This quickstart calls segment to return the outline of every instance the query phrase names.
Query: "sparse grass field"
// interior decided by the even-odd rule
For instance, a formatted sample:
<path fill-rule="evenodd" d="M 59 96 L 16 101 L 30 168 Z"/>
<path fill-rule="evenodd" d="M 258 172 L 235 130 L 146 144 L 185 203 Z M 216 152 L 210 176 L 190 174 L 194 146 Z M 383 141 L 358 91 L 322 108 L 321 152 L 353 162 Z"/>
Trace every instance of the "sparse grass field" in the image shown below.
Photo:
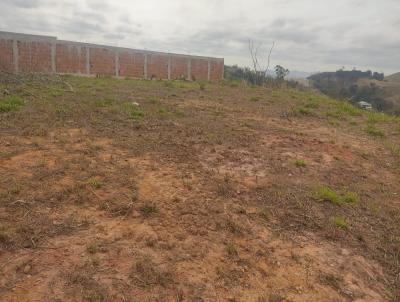
<path fill-rule="evenodd" d="M 19 84 L 6 84 L 8 93 L 0 98 L 0 301 L 335 301 L 400 301 L 400 164 L 398 148 L 400 144 L 400 120 L 377 113 L 368 113 L 318 94 L 285 88 L 250 87 L 240 83 L 223 82 L 219 84 L 67 77 L 60 81 L 29 81 Z M 65 80 L 73 87 L 73 92 L 64 84 Z"/>

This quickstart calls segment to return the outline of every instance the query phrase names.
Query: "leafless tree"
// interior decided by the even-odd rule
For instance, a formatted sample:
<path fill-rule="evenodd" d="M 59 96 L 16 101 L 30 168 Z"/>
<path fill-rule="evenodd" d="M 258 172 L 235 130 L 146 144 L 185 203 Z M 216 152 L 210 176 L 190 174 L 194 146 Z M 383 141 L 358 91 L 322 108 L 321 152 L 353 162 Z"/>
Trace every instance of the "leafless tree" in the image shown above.
<path fill-rule="evenodd" d="M 262 42 L 256 46 L 254 45 L 254 41 L 250 40 L 249 41 L 249 50 L 252 61 L 254 71 L 256 76 L 256 80 L 257 84 L 261 84 L 262 80 L 264 80 L 268 74 L 269 69 L 270 65 L 270 57 L 271 59 L 272 52 L 275 46 L 275 42 L 274 40 L 272 44 L 268 54 L 266 67 L 264 68 L 260 65 L 258 57 L 259 51 L 262 46 Z"/>

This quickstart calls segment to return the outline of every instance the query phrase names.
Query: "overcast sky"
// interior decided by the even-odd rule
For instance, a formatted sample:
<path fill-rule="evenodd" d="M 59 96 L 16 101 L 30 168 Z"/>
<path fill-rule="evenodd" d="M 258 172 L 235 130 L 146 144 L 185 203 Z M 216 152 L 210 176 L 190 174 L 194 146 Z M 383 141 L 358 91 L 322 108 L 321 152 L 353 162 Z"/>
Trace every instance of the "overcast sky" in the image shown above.
<path fill-rule="evenodd" d="M 349 69 L 353 68 L 370 69 L 390 73 L 400 71 L 400 0 L 157 0 L 0 0 L 0 30 L 36 34 L 52 35 L 65 40 L 73 40 L 163 51 L 224 57 L 227 64 L 250 65 L 247 40 L 251 39 L 263 45 L 261 57 L 266 58 L 269 47 L 276 40 L 276 46 L 272 55 L 272 65 L 280 64 L 292 70 L 314 71 L 335 70 L 343 66 Z"/>

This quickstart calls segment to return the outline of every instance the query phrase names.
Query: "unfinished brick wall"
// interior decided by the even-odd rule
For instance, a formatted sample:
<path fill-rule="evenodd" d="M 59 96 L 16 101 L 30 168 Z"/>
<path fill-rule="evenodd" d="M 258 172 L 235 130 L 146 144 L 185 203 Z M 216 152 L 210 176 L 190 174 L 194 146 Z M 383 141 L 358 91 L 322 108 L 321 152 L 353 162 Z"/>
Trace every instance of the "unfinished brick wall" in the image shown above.
<path fill-rule="evenodd" d="M 4 40 L 0 40 L 0 68 L 4 70 L 9 72 L 13 72 L 14 70 L 13 57 L 13 42 L 12 40 L 2 39 Z"/>
<path fill-rule="evenodd" d="M 116 56 L 114 51 L 110 49 L 105 48 L 101 48 L 89 47 L 89 58 L 90 70 L 90 74 L 95 75 L 115 75 L 116 72 L 115 61 Z"/>
<path fill-rule="evenodd" d="M 27 42 L 19 41 L 17 42 L 18 48 L 18 60 L 19 72 L 39 72 L 48 73 L 52 72 L 51 44 L 47 42 L 39 42 L 31 41 Z"/>
<path fill-rule="evenodd" d="M 171 79 L 189 79 L 188 70 L 188 68 L 189 58 L 185 57 L 176 56 L 172 56 L 171 59 Z"/>
<path fill-rule="evenodd" d="M 87 48 L 79 45 L 67 44 L 59 44 L 59 42 L 56 46 L 56 70 L 58 73 L 81 74 L 87 73 L 86 63 L 87 53 Z"/>
<path fill-rule="evenodd" d="M 224 62 L 222 61 L 211 61 L 210 64 L 210 81 L 219 81 L 224 75 Z"/>
<path fill-rule="evenodd" d="M 139 53 L 131 51 L 120 51 L 119 54 L 119 76 L 126 77 L 144 78 L 145 55 L 143 53 Z"/>
<path fill-rule="evenodd" d="M 147 57 L 147 73 L 148 71 L 147 77 L 150 79 L 168 79 L 168 72 L 169 56 L 165 55 L 157 54 L 148 54 Z"/>
<path fill-rule="evenodd" d="M 208 79 L 208 69 L 209 67 L 208 60 L 197 58 L 196 59 L 192 59 L 191 64 L 191 79 L 197 81 L 207 81 Z"/>
<path fill-rule="evenodd" d="M 203 81 L 217 81 L 223 79 L 224 59 L 212 58 L 156 52 L 75 42 L 58 40 L 56 37 L 40 36 L 0 32 L 0 70 L 10 71 L 18 73 L 28 73 L 33 72 L 92 75 L 102 75 L 122 77 L 131 77 L 151 79 L 183 79 Z"/>

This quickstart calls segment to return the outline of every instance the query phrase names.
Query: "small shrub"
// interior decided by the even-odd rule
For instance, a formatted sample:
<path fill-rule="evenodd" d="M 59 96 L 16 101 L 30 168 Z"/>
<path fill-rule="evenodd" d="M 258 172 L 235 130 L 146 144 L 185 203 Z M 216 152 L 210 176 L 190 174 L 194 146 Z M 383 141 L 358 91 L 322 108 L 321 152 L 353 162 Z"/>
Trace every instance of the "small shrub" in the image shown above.
<path fill-rule="evenodd" d="M 250 100 L 252 102 L 256 102 L 260 101 L 260 98 L 255 96 L 253 97 L 251 97 Z"/>
<path fill-rule="evenodd" d="M 340 228 L 345 229 L 347 228 L 347 223 L 345 219 L 345 218 L 338 216 L 336 217 L 332 217 L 332 219 L 331 220 L 333 225 Z"/>
<path fill-rule="evenodd" d="M 3 112 L 7 112 L 16 111 L 20 109 L 24 104 L 24 102 L 20 97 L 9 95 L 11 96 L 6 96 L 4 99 L 0 100 L 0 113 Z"/>
<path fill-rule="evenodd" d="M 200 85 L 199 86 L 200 90 L 204 91 L 206 87 L 206 83 L 202 82 L 198 84 Z"/>
<path fill-rule="evenodd" d="M 307 164 L 306 164 L 305 160 L 300 160 L 302 159 L 298 160 L 295 161 L 295 165 L 298 167 L 306 167 Z"/>

